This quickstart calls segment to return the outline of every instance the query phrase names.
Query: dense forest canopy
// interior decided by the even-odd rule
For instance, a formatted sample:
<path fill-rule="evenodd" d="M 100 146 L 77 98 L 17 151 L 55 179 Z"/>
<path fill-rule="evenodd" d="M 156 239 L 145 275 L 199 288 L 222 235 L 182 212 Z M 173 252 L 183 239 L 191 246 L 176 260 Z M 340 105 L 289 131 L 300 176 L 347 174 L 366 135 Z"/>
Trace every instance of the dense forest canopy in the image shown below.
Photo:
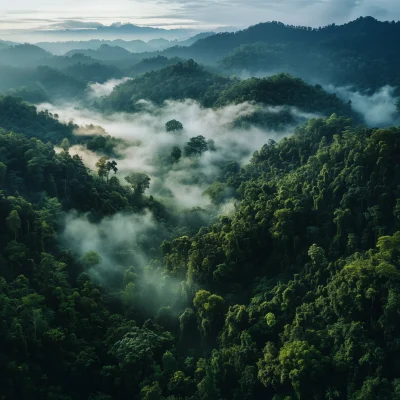
<path fill-rule="evenodd" d="M 232 33 L 222 33 L 208 37 L 198 41 L 188 48 L 173 48 L 164 50 L 163 55 L 194 59 L 199 62 L 213 63 L 220 62 L 227 71 L 240 74 L 245 70 L 251 73 L 287 72 L 319 82 L 332 82 L 337 85 L 353 85 L 361 89 L 376 89 L 386 84 L 400 86 L 397 72 L 399 68 L 399 59 L 397 50 L 400 38 L 400 22 L 381 22 L 371 17 L 361 18 L 344 25 L 331 25 L 316 29 L 305 27 L 291 26 L 276 22 L 258 24 L 245 30 Z"/>
<path fill-rule="evenodd" d="M 280 74 L 267 78 L 260 79 L 254 78 L 241 81 L 237 79 L 232 79 L 210 72 L 192 60 L 181 62 L 157 71 L 149 72 L 132 80 L 127 81 L 117 86 L 109 96 L 103 100 L 102 108 L 114 111 L 133 111 L 137 109 L 139 100 L 149 100 L 157 104 L 161 104 L 166 100 L 182 100 L 188 98 L 197 100 L 206 107 L 215 107 L 246 102 L 254 102 L 271 106 L 280 106 L 284 105 L 293 106 L 308 112 L 318 112 L 327 115 L 337 112 L 343 115 L 351 115 L 352 111 L 350 104 L 345 104 L 334 94 L 327 94 L 320 85 L 312 86 L 302 80 L 286 74 Z"/>
<path fill-rule="evenodd" d="M 202 34 L 178 43 L 164 39 L 149 41 L 100 40 L 32 45 L 0 42 L 0 400 L 238 400 L 255 399 L 396 400 L 400 398 L 400 113 L 398 66 L 399 23 L 362 18 L 342 26 L 332 25 L 317 29 L 289 26 L 277 22 L 261 24 L 234 33 Z"/>

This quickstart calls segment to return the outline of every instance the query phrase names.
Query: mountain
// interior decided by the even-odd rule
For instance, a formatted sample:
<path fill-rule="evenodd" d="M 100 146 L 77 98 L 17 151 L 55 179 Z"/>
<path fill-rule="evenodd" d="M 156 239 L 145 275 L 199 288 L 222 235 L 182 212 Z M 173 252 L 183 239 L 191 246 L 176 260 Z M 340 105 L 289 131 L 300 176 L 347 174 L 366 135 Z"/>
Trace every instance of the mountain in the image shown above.
<path fill-rule="evenodd" d="M 87 57 L 91 57 L 91 58 L 104 61 L 125 60 L 132 58 L 132 53 L 125 49 L 121 47 L 115 46 L 110 46 L 106 44 L 102 44 L 98 49 L 94 50 L 90 49 L 86 50 L 72 50 L 66 53 L 65 56 L 70 57 L 77 54 L 81 54 Z"/>
<path fill-rule="evenodd" d="M 105 108 L 117 111 L 134 111 L 136 108 L 136 102 L 142 99 L 149 100 L 159 104 L 163 103 L 166 100 L 183 100 L 187 98 L 196 99 L 209 106 L 213 104 L 215 100 L 214 95 L 207 90 L 211 87 L 215 88 L 215 95 L 231 84 L 231 80 L 226 77 L 216 75 L 209 72 L 192 60 L 176 64 L 160 70 L 150 72 L 131 80 L 129 80 L 118 86 L 104 101 Z"/>
<path fill-rule="evenodd" d="M 0 41 L 0 53 L 3 49 L 4 50 L 10 47 L 9 45 L 4 42 Z"/>
<path fill-rule="evenodd" d="M 297 107 L 308 112 L 317 112 L 327 115 L 337 112 L 342 115 L 352 115 L 351 107 L 345 104 L 333 94 L 327 94 L 320 85 L 315 86 L 309 85 L 302 80 L 286 74 L 277 75 L 269 78 L 259 79 L 254 78 L 242 81 L 222 76 L 211 72 L 190 59 L 157 71 L 152 71 L 121 84 L 103 101 L 103 107 L 115 111 L 133 111 L 140 107 L 136 104 L 140 99 L 149 100 L 161 105 L 165 100 L 184 100 L 188 98 L 196 100 L 207 107 L 217 107 L 249 101 L 270 106 L 280 106 L 284 105 Z M 160 61 L 165 61 L 161 57 Z"/>
<path fill-rule="evenodd" d="M 65 55 L 68 51 L 85 50 L 98 50 L 102 45 L 106 45 L 114 47 L 120 47 L 132 52 L 141 52 L 149 50 L 149 48 L 144 40 L 137 40 L 127 41 L 119 39 L 120 40 L 109 40 L 93 39 L 91 40 L 82 41 L 50 42 L 40 42 L 36 43 L 36 45 L 56 55 Z"/>
<path fill-rule="evenodd" d="M 85 65 L 97 63 L 104 63 L 101 61 L 93 58 L 89 56 L 86 56 L 82 54 L 77 52 L 72 54 L 71 56 L 56 56 L 46 59 L 43 64 L 52 68 L 59 69 L 67 68 L 68 67 L 79 64 Z"/>
<path fill-rule="evenodd" d="M 147 40 L 163 38 L 170 40 L 175 40 L 177 39 L 184 40 L 201 32 L 194 29 L 165 29 L 141 26 L 130 24 L 114 23 L 109 26 L 103 25 L 89 28 L 69 29 L 30 30 L 20 29 L 22 30 L 13 30 L 13 38 L 27 37 L 29 35 L 30 40 L 37 42 L 60 41 L 69 41 L 99 39 L 102 40 L 115 40 L 119 39 L 130 40 Z"/>
<path fill-rule="evenodd" d="M 6 48 L 0 51 L 0 63 L 4 65 L 16 66 L 17 67 L 22 66 L 20 65 L 26 66 L 39 65 L 37 64 L 53 56 L 52 54 L 37 46 L 29 44 L 20 44 L 22 45 L 17 45 Z"/>
<path fill-rule="evenodd" d="M 153 197 L 137 196 L 130 187 L 89 172 L 79 156 L 71 156 L 67 150 L 56 154 L 51 144 L 0 129 L 0 221 L 1 308 L 2 380 L 0 395 L 6 399 L 43 399 L 47 400 L 114 399 L 317 399 L 398 399 L 400 308 L 400 217 L 399 128 L 369 129 L 354 127 L 350 120 L 332 115 L 326 119 L 313 119 L 284 141 L 266 143 L 242 169 L 231 164 L 213 185 L 234 190 L 236 211 L 203 225 L 196 233 L 176 232 L 169 238 L 160 241 L 161 231 L 175 222 Z M 152 262 L 144 269 L 131 266 L 135 251 L 130 237 L 123 240 L 114 252 L 119 264 L 106 260 L 107 285 L 90 276 L 90 268 L 102 273 L 100 255 L 91 250 L 79 258 L 60 238 L 78 217 L 73 234 L 86 239 L 88 226 L 94 229 L 89 243 L 102 240 L 109 248 L 116 234 L 111 221 L 133 221 L 151 211 L 159 224 L 140 239 L 140 248 L 152 252 Z M 159 295 L 154 277 L 160 278 L 160 286 L 169 296 Z M 15 118 L 36 118 L 33 109 Z"/>
<path fill-rule="evenodd" d="M 62 70 L 62 72 L 71 77 L 78 80 L 86 83 L 93 82 L 100 83 L 104 83 L 111 79 L 118 79 L 124 77 L 124 73 L 120 69 L 115 66 L 111 65 L 105 65 L 100 63 L 82 64 L 78 63 L 70 66 Z"/>
<path fill-rule="evenodd" d="M 186 40 L 180 41 L 177 43 L 176 44 L 180 46 L 190 46 L 199 40 L 200 40 L 213 35 L 216 33 L 214 32 L 202 32 Z"/>
<path fill-rule="evenodd" d="M 375 92 L 378 85 L 399 83 L 398 24 L 363 18 L 346 25 L 311 29 L 274 23 L 258 25 L 241 32 L 208 36 L 186 47 L 179 45 L 160 52 L 133 54 L 125 47 L 93 42 L 92 55 L 42 56 L 44 50 L 25 46 L 4 48 L 1 52 L 13 51 L 28 63 L 17 66 L 0 65 L 0 89 L 11 94 L 0 98 L 0 400 L 400 400 L 400 127 L 375 128 L 364 124 L 354 111 L 361 103 L 370 115 L 390 114 L 393 126 L 400 120 L 400 101 L 396 102 L 394 86 Z M 115 87 L 111 94 L 88 105 L 87 82 L 127 74 L 135 77 Z M 366 91 L 353 93 L 351 104 L 326 91 L 316 80 L 350 84 Z M 64 123 L 57 114 L 22 101 L 62 101 L 47 106 L 59 110 Z M 116 81 L 95 88 L 98 94 L 105 93 Z M 189 57 L 191 53 L 210 65 L 201 65 Z M 158 40 L 151 45 L 164 47 L 166 41 Z M 72 119 L 86 122 L 77 127 Z"/>
<path fill-rule="evenodd" d="M 38 42 L 36 45 L 56 55 L 63 55 L 72 50 L 96 50 L 105 44 L 105 45 L 121 47 L 131 52 L 138 53 L 163 50 L 176 45 L 185 46 L 189 46 L 196 42 L 196 41 L 214 34 L 211 32 L 205 32 L 181 41 L 177 40 L 168 40 L 160 38 L 147 41 L 139 40 L 125 40 L 119 39 L 113 40 L 95 39 L 83 41 L 51 42 Z"/>
<path fill-rule="evenodd" d="M 38 90 L 41 94 L 42 102 L 45 95 L 46 101 L 58 99 L 70 99 L 78 96 L 82 96 L 86 88 L 86 83 L 55 69 L 50 68 L 46 66 L 40 66 L 36 68 L 18 68 L 0 65 L 0 92 L 4 92 L 11 89 L 17 89 L 26 88 L 20 94 L 25 93 L 32 97 L 32 91 L 37 94 Z"/>
<path fill-rule="evenodd" d="M 288 72 L 316 82 L 329 82 L 338 85 L 354 85 L 361 89 L 376 89 L 388 84 L 396 87 L 400 85 L 400 79 L 397 72 L 400 67 L 400 57 L 397 50 L 400 45 L 400 22 L 381 22 L 367 16 L 343 25 L 331 25 L 317 29 L 285 25 L 277 22 L 263 23 L 235 33 L 221 33 L 199 40 L 189 47 L 173 47 L 162 52 L 162 56 L 171 57 L 192 58 L 196 61 L 209 64 L 220 64 L 227 72 L 241 74 L 244 70 L 253 75 L 274 72 Z"/>
<path fill-rule="evenodd" d="M 0 97 L 0 127 L 6 130 L 24 134 L 28 138 L 38 138 L 45 142 L 60 143 L 63 138 L 67 138 L 72 140 L 72 136 L 73 126 L 66 125 L 61 123 L 52 115 L 47 112 L 38 112 L 36 107 L 29 105 L 14 97 L 8 96 L 4 97 Z"/>
<path fill-rule="evenodd" d="M 126 76 L 131 77 L 135 77 L 144 73 L 152 71 L 159 70 L 177 63 L 183 61 L 178 58 L 169 58 L 165 57 L 158 55 L 160 56 L 150 58 L 146 58 L 129 68 L 125 70 Z"/>

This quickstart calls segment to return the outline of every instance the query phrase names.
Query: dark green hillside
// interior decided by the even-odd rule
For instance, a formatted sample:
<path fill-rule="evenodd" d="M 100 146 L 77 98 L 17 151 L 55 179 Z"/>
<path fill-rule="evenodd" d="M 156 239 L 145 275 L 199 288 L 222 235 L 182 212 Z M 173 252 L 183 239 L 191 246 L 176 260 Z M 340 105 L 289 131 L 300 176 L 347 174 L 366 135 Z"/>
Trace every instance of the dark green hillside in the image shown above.
<path fill-rule="evenodd" d="M 371 17 L 361 18 L 343 25 L 331 25 L 315 29 L 307 27 L 286 25 L 278 22 L 262 23 L 234 33 L 221 33 L 199 40 L 188 48 L 176 47 L 165 50 L 162 55 L 169 57 L 176 56 L 186 59 L 191 58 L 198 62 L 214 64 L 222 60 L 222 64 L 228 73 L 234 72 L 240 74 L 245 70 L 251 73 L 289 72 L 294 75 L 318 82 L 332 82 L 338 85 L 351 85 L 364 89 L 376 89 L 387 84 L 394 86 L 400 86 L 398 73 L 400 61 L 397 50 L 400 44 L 400 22 L 381 22 Z"/>
<path fill-rule="evenodd" d="M 36 107 L 29 105 L 14 97 L 8 96 L 4 97 L 0 97 L 0 127 L 5 130 L 23 134 L 28 138 L 37 138 L 45 142 L 49 141 L 55 144 L 60 143 L 65 138 L 72 139 L 73 125 L 65 125 L 61 123 L 52 115 L 47 112 L 37 112 Z"/>
<path fill-rule="evenodd" d="M 8 65 L 16 67 L 23 66 L 37 66 L 41 62 L 45 62 L 47 58 L 52 57 L 52 54 L 48 52 L 37 46 L 29 44 L 22 44 L 8 47 L 1 51 L 0 52 L 0 64 L 4 65 Z"/>
<path fill-rule="evenodd" d="M 86 88 L 86 83 L 55 69 L 45 66 L 40 66 L 36 68 L 16 68 L 0 65 L 0 91 L 4 93 L 8 90 L 13 89 L 18 89 L 22 87 L 26 87 L 31 91 L 40 91 L 46 97 L 47 101 L 54 100 L 69 100 L 83 95 Z"/>
<path fill-rule="evenodd" d="M 176 282 L 180 284 L 165 297 L 159 297 L 152 280 L 123 257 L 130 245 L 119 249 L 120 264 L 109 271 L 108 288 L 93 282 L 84 271 L 100 262 L 97 253 L 89 252 L 80 260 L 57 243 L 64 211 L 73 207 L 91 213 L 92 217 L 149 208 L 165 221 L 168 217 L 154 200 L 120 185 L 117 180 L 89 174 L 79 158 L 64 152 L 55 155 L 51 145 L 6 132 L 0 133 L 0 219 L 4 221 L 0 226 L 1 303 L 0 312 L 2 318 L 0 367 L 3 379 L 0 392 L 6 399 L 180 399 L 184 400 L 201 399 L 395 399 L 399 396 L 398 381 L 400 371 L 398 362 L 400 258 L 400 173 L 398 152 L 400 131 L 396 128 L 382 130 L 354 128 L 350 120 L 333 115 L 327 119 L 312 119 L 293 136 L 278 143 L 271 141 L 254 155 L 249 165 L 231 171 L 213 185 L 236 188 L 238 205 L 236 214 L 222 217 L 193 236 L 180 236 L 164 241 L 146 270 L 146 274 L 161 268 L 164 284 Z M 158 231 L 143 249 L 160 240 Z"/>
<path fill-rule="evenodd" d="M 160 56 L 150 58 L 146 58 L 141 61 L 133 66 L 126 70 L 127 76 L 131 77 L 135 77 L 145 73 L 162 69 L 172 65 L 176 64 L 181 61 L 180 59 L 175 57 L 170 59 L 159 55 Z"/>
<path fill-rule="evenodd" d="M 183 100 L 187 98 L 195 99 L 207 106 L 212 106 L 215 102 L 221 90 L 228 87 L 232 81 L 228 78 L 212 74 L 191 60 L 171 66 L 158 71 L 149 72 L 133 80 L 129 80 L 115 88 L 111 95 L 104 100 L 104 107 L 111 110 L 122 111 L 134 111 L 136 106 L 136 102 L 142 99 L 150 100 L 158 104 L 162 103 L 166 100 Z"/>
<path fill-rule="evenodd" d="M 239 32 L 197 36 L 184 42 L 157 39 L 151 42 L 90 40 L 78 43 L 70 56 L 54 56 L 35 46 L 0 42 L 0 268 L 0 400 L 400 400 L 400 127 L 375 128 L 364 125 L 358 110 L 370 125 L 383 120 L 395 126 L 400 119 L 400 23 L 361 18 L 344 25 L 312 29 L 273 22 L 260 24 Z M 158 33 L 175 32 L 124 24 L 100 25 L 95 29 L 57 31 L 65 36 Z M 128 76 L 132 77 L 96 101 L 88 89 L 90 82 L 107 83 L 100 89 L 109 90 L 109 79 Z M 70 123 L 63 123 L 57 115 L 26 103 L 50 102 Z M 125 48 L 162 48 L 169 44 L 182 44 L 160 52 L 134 54 Z M 342 93 L 353 90 L 347 103 L 324 89 L 324 82 Z M 73 42 L 63 42 L 56 52 L 73 48 Z M 79 121 L 89 119 L 82 127 L 73 123 L 74 114 Z M 353 8 L 366 6 L 359 1 Z"/>
<path fill-rule="evenodd" d="M 161 105 L 165 100 L 183 100 L 189 98 L 197 100 L 206 107 L 218 107 L 230 104 L 237 104 L 247 101 L 254 102 L 270 106 L 294 106 L 304 111 L 311 112 L 319 112 L 328 116 L 334 112 L 343 115 L 352 115 L 351 106 L 345 104 L 334 95 L 326 93 L 319 85 L 315 86 L 309 85 L 302 80 L 286 74 L 282 74 L 262 79 L 250 79 L 242 81 L 221 76 L 211 72 L 191 60 L 156 71 L 152 71 L 120 85 L 104 100 L 103 107 L 108 110 L 135 112 L 137 102 L 142 99 L 149 100 Z"/>
<path fill-rule="evenodd" d="M 106 44 L 102 44 L 99 48 L 94 50 L 92 49 L 83 50 L 81 49 L 69 51 L 64 55 L 70 57 L 76 54 L 81 54 L 85 56 L 90 57 L 94 59 L 105 61 L 115 61 L 123 59 L 129 59 L 132 57 L 132 53 L 125 49 L 121 47 L 117 46 L 111 46 Z"/>

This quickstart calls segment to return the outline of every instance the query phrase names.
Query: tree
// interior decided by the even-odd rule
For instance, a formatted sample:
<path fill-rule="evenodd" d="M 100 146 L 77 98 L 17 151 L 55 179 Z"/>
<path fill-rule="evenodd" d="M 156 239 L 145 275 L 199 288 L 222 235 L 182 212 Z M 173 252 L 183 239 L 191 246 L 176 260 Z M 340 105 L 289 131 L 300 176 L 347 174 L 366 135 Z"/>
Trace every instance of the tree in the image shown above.
<path fill-rule="evenodd" d="M 7 167 L 4 163 L 0 162 L 0 184 L 3 184 L 5 181 L 7 173 Z"/>
<path fill-rule="evenodd" d="M 97 170 L 98 176 L 102 178 L 106 177 L 107 173 L 107 162 L 109 159 L 109 157 L 107 156 L 102 156 L 96 163 Z"/>
<path fill-rule="evenodd" d="M 69 147 L 70 147 L 70 143 L 68 139 L 66 138 L 64 138 L 61 143 L 60 146 L 64 151 L 68 151 Z"/>
<path fill-rule="evenodd" d="M 145 192 L 145 190 L 149 188 L 150 184 L 150 180 L 151 180 L 149 176 L 143 173 L 132 173 L 126 177 L 125 178 L 125 179 L 132 187 L 134 191 L 135 195 L 140 196 Z"/>
<path fill-rule="evenodd" d="M 183 130 L 183 126 L 182 123 L 174 119 L 169 121 L 168 121 L 165 126 L 167 132 L 172 132 L 181 131 Z"/>
<path fill-rule="evenodd" d="M 8 229 L 12 232 L 14 233 L 15 239 L 16 241 L 17 239 L 17 235 L 18 231 L 21 227 L 21 220 L 17 211 L 16 210 L 12 210 L 6 220 Z"/>
<path fill-rule="evenodd" d="M 110 157 L 106 156 L 102 156 L 97 162 L 96 164 L 98 176 L 102 178 L 106 177 L 106 181 L 108 184 L 108 178 L 111 171 L 112 171 L 116 174 L 118 170 L 116 161 L 112 160 L 113 161 L 110 161 Z"/>
<path fill-rule="evenodd" d="M 114 161 L 107 161 L 106 165 L 107 175 L 106 173 L 107 182 L 108 184 L 108 177 L 110 172 L 113 171 L 115 175 L 116 174 L 118 170 L 116 161 L 112 160 Z"/>
<path fill-rule="evenodd" d="M 171 157 L 173 161 L 174 162 L 178 162 L 180 160 L 182 153 L 181 149 L 177 146 L 174 146 L 171 152 Z"/>
<path fill-rule="evenodd" d="M 204 136 L 200 135 L 199 136 L 191 138 L 185 147 L 185 155 L 189 157 L 193 155 L 201 155 L 206 151 L 208 150 L 208 145 L 206 140 Z"/>
<path fill-rule="evenodd" d="M 205 336 L 206 335 L 209 334 L 214 328 L 218 329 L 220 321 L 222 322 L 225 306 L 225 302 L 222 297 L 211 293 L 205 290 L 199 290 L 196 294 L 193 303 L 196 308 L 201 319 L 201 330 Z"/>
<path fill-rule="evenodd" d="M 101 264 L 102 260 L 101 256 L 98 253 L 94 251 L 87 251 L 82 258 L 82 262 L 86 268 L 91 268 L 97 265 Z"/>

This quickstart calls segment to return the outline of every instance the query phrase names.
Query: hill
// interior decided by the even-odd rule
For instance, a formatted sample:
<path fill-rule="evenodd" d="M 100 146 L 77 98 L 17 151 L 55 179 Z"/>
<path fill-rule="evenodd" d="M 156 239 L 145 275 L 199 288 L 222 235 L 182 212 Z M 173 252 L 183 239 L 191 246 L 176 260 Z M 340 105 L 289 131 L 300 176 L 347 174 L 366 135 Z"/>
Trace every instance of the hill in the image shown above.
<path fill-rule="evenodd" d="M 65 56 L 70 57 L 77 54 L 81 54 L 87 57 L 90 57 L 94 59 L 105 61 L 113 61 L 131 59 L 132 57 L 132 53 L 125 49 L 121 47 L 115 46 L 110 46 L 106 44 L 102 44 L 99 48 L 94 50 L 90 49 L 85 50 L 81 49 L 75 50 L 71 50 L 66 53 Z"/>
<path fill-rule="evenodd" d="M 320 112 L 329 116 L 333 111 L 345 115 L 351 115 L 351 107 L 345 104 L 334 95 L 326 93 L 320 86 L 312 86 L 297 78 L 284 74 L 262 79 L 252 79 L 241 81 L 221 76 L 208 71 L 193 61 L 189 60 L 157 71 L 149 72 L 132 80 L 128 80 L 120 85 L 104 100 L 103 105 L 106 109 L 117 111 L 135 111 L 138 100 L 146 99 L 161 105 L 165 100 L 183 100 L 188 98 L 196 100 L 206 107 L 216 107 L 248 101 L 271 106 L 289 105 L 297 107 L 304 111 L 311 112 Z"/>
<path fill-rule="evenodd" d="M 52 57 L 52 54 L 37 46 L 29 44 L 22 44 L 8 47 L 0 51 L 0 63 L 3 65 L 8 65 L 18 67 L 22 65 L 34 66 L 48 58 Z"/>
<path fill-rule="evenodd" d="M 91 250 L 78 260 L 58 240 L 64 229 L 64 212 L 75 209 L 90 216 L 91 226 L 103 216 L 128 218 L 129 212 L 150 209 L 166 224 L 172 220 L 153 198 L 137 197 L 131 188 L 89 173 L 78 156 L 71 157 L 66 150 L 56 155 L 52 147 L 37 140 L 0 130 L 0 221 L 1 304 L 2 326 L 0 340 L 4 345 L 1 362 L 3 377 L 0 394 L 10 400 L 28 398 L 60 399 L 165 398 L 196 399 L 258 399 L 281 398 L 313 399 L 348 398 L 352 400 L 397 398 L 399 373 L 397 339 L 400 333 L 399 212 L 400 183 L 398 151 L 400 132 L 396 127 L 384 130 L 355 128 L 350 120 L 333 115 L 326 119 L 312 119 L 292 136 L 277 143 L 271 141 L 255 153 L 250 163 L 242 168 L 234 168 L 216 181 L 216 185 L 233 188 L 238 205 L 235 213 L 222 216 L 193 235 L 175 236 L 152 249 L 154 260 L 143 270 L 131 266 L 133 249 L 131 239 L 118 245 L 118 266 L 108 262 L 107 287 L 96 282 L 87 272 L 103 261 Z M 160 233 L 153 228 L 148 242 L 140 245 L 148 250 L 160 242 Z M 111 242 L 113 232 L 102 229 L 96 239 Z M 41 384 L 44 375 L 47 381 L 45 390 Z M 154 287 L 159 278 L 163 285 Z"/>
<path fill-rule="evenodd" d="M 118 79 L 124 77 L 123 73 L 120 69 L 115 66 L 111 65 L 104 65 L 100 63 L 84 64 L 79 63 L 70 66 L 62 70 L 62 72 L 69 76 L 82 82 L 88 83 L 91 82 L 103 83 L 111 79 Z"/>
<path fill-rule="evenodd" d="M 200 32 L 190 29 L 166 29 L 143 26 L 139 26 L 129 23 L 114 23 L 108 26 L 104 24 L 93 28 L 83 29 L 63 29 L 57 30 L 53 29 L 49 30 L 27 30 L 24 34 L 30 34 L 31 38 L 37 38 L 36 41 L 41 42 L 45 42 L 49 40 L 69 41 L 98 39 L 103 40 L 116 40 L 120 39 L 127 40 L 136 40 L 138 39 L 147 41 L 153 39 L 164 38 L 170 40 L 181 39 L 185 39 Z"/>
<path fill-rule="evenodd" d="M 10 47 L 8 44 L 2 41 L 0 41 L 0 53 L 3 49 L 4 50 Z"/>
<path fill-rule="evenodd" d="M 7 96 L 5 97 L 0 97 L 0 128 L 17 133 L 23 134 L 28 138 L 37 138 L 45 142 L 49 141 L 55 144 L 59 144 L 65 137 L 72 141 L 73 130 L 74 126 L 60 123 L 55 116 L 51 115 L 47 112 L 38 112 L 36 107 L 27 104 L 15 97 Z"/>
<path fill-rule="evenodd" d="M 169 66 L 174 65 L 181 61 L 179 58 L 169 58 L 165 57 L 158 55 L 160 56 L 150 58 L 146 58 L 142 60 L 128 69 L 125 70 L 126 76 L 131 77 L 135 77 L 142 74 L 152 71 L 159 70 Z"/>
<path fill-rule="evenodd" d="M 317 29 L 285 25 L 277 22 L 263 23 L 238 32 L 216 34 L 198 41 L 188 48 L 174 47 L 166 50 L 161 54 L 168 57 L 175 56 L 187 59 L 192 57 L 195 61 L 214 64 L 222 60 L 222 65 L 229 72 L 241 73 L 245 70 L 255 73 L 276 71 L 281 72 L 289 72 L 295 75 L 321 82 L 333 82 L 338 85 L 354 85 L 362 89 L 376 89 L 385 85 L 399 86 L 398 70 L 400 65 L 400 59 L 396 50 L 400 43 L 400 22 L 381 22 L 369 17 L 361 18 L 343 25 L 331 25 Z"/>
<path fill-rule="evenodd" d="M 213 32 L 204 32 L 184 40 L 151 39 L 147 41 L 139 40 L 126 40 L 118 39 L 114 40 L 96 39 L 82 41 L 51 42 L 38 42 L 36 45 L 56 55 L 63 55 L 72 50 L 98 50 L 103 44 L 115 47 L 121 47 L 131 52 L 138 53 L 162 50 L 178 44 L 181 46 L 189 46 L 196 42 L 196 41 L 209 36 L 213 34 Z"/>
<path fill-rule="evenodd" d="M 76 79 L 60 71 L 44 66 L 40 66 L 36 68 L 20 68 L 5 66 L 0 66 L 0 91 L 4 92 L 11 89 L 16 89 L 22 87 L 26 87 L 32 90 L 38 90 L 44 94 L 47 100 L 66 99 L 70 99 L 78 96 L 82 96 L 86 87 L 86 83 Z"/>

